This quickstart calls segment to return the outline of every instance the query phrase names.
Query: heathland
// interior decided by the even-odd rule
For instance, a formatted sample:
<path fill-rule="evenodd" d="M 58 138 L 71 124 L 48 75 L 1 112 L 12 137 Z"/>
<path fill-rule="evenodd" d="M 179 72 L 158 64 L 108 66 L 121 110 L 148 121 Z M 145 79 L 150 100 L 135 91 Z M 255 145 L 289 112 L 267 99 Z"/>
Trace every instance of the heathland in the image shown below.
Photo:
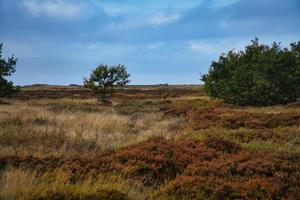
<path fill-rule="evenodd" d="M 66 87 L 37 85 L 23 88 L 11 99 L 2 101 L 0 108 L 0 199 L 46 199 L 159 199 L 300 199 L 300 102 L 285 105 L 265 107 L 242 107 L 230 105 L 218 100 L 210 99 L 203 91 L 201 86 L 170 86 L 166 85 L 152 86 L 129 86 L 115 91 L 111 99 L 112 105 L 103 105 L 97 101 L 97 94 L 76 85 Z"/>

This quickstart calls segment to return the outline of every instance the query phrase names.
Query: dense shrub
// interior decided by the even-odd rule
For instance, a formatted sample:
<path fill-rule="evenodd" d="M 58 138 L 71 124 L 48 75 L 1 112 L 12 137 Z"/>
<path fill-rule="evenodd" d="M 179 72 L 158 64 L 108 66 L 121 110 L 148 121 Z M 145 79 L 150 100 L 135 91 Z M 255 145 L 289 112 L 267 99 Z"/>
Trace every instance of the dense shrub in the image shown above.
<path fill-rule="evenodd" d="M 241 147 L 237 144 L 231 141 L 215 137 L 211 136 L 207 137 L 205 140 L 206 147 L 207 145 L 210 148 L 217 149 L 215 150 L 221 151 L 227 153 L 235 153 L 241 150 Z"/>
<path fill-rule="evenodd" d="M 293 112 L 285 113 L 287 112 L 273 113 L 259 113 L 243 111 L 235 109 L 219 108 L 205 108 L 203 109 L 195 109 L 187 111 L 187 117 L 190 123 L 190 126 L 195 130 L 206 129 L 214 127 L 218 127 L 234 129 L 238 129 L 242 127 L 246 128 L 257 129 L 267 129 L 280 127 L 295 126 L 300 126 L 300 116 L 298 112 Z"/>
<path fill-rule="evenodd" d="M 267 105 L 282 104 L 295 101 L 300 97 L 300 42 L 292 44 L 291 45 L 290 49 L 281 47 L 280 44 L 274 42 L 271 46 L 260 44 L 258 39 L 254 39 L 250 45 L 246 47 L 245 51 L 236 52 L 232 51 L 226 54 L 222 54 L 219 59 L 219 60 L 212 63 L 208 74 L 201 76 L 205 84 L 205 89 L 209 96 L 222 99 L 228 103 L 245 106 L 246 105 L 256 105 L 260 106 Z"/>
<path fill-rule="evenodd" d="M 162 193 L 175 199 L 227 199 L 299 199 L 300 181 L 299 164 L 297 160 L 297 156 L 281 156 L 270 153 L 258 153 L 252 154 L 242 151 L 238 153 L 230 156 L 221 156 L 218 158 L 211 161 L 196 162 L 188 166 L 184 172 L 168 183 L 162 188 Z"/>
<path fill-rule="evenodd" d="M 9 166 L 28 168 L 35 170 L 39 174 L 59 169 L 64 172 L 65 180 L 69 180 L 72 183 L 79 183 L 91 177 L 96 177 L 100 174 L 108 174 L 115 173 L 121 175 L 129 180 L 142 182 L 144 186 L 156 188 L 160 185 L 161 191 L 159 195 L 166 196 L 166 199 L 211 199 L 299 199 L 300 181 L 300 174 L 299 155 L 289 154 L 281 154 L 269 152 L 248 152 L 244 150 L 238 145 L 232 142 L 217 138 L 211 137 L 204 140 L 204 144 L 199 141 L 193 140 L 167 140 L 163 138 L 155 138 L 136 144 L 126 147 L 114 152 L 109 152 L 101 156 L 72 156 L 65 158 L 56 158 L 52 157 L 40 158 L 32 156 L 28 157 L 0 157 L 0 170 Z M 49 192 L 38 194 L 37 199 L 52 199 L 65 197 L 69 194 L 64 192 Z M 114 193 L 109 195 L 115 199 L 126 199 L 124 194 Z M 92 199 L 100 199 L 101 195 L 94 193 L 90 194 Z M 81 194 L 82 200 L 90 197 L 88 196 L 82 196 L 86 194 Z M 77 198 L 76 193 L 72 193 L 75 199 Z"/>
<path fill-rule="evenodd" d="M 117 170 L 128 176 L 128 177 L 142 179 L 145 185 L 155 185 L 163 183 L 166 180 L 174 179 L 178 173 L 179 174 L 190 164 L 196 160 L 211 160 L 217 157 L 217 152 L 213 149 L 208 148 L 198 141 L 187 140 L 175 141 L 169 141 L 163 138 L 154 138 L 147 141 L 127 147 L 116 153 L 108 156 L 109 162 L 110 163 L 109 167 Z"/>
<path fill-rule="evenodd" d="M 22 158 L 14 157 L 0 158 L 0 168 L 10 165 L 17 167 L 22 166 L 33 166 L 40 171 L 44 172 L 48 169 L 50 171 L 58 167 L 68 172 L 69 176 L 71 182 L 81 181 L 87 177 L 94 176 L 100 173 L 116 172 L 121 174 L 128 178 L 135 179 L 142 181 L 144 185 L 150 186 L 162 184 L 165 180 L 169 180 L 175 178 L 179 174 L 190 164 L 197 160 L 200 161 L 215 159 L 218 155 L 218 153 L 215 149 L 209 148 L 195 140 L 170 141 L 160 137 L 150 139 L 144 142 L 129 146 L 116 152 L 109 153 L 100 157 L 74 156 L 70 158 L 65 158 L 61 159 L 52 157 L 45 158 L 27 157 Z"/>

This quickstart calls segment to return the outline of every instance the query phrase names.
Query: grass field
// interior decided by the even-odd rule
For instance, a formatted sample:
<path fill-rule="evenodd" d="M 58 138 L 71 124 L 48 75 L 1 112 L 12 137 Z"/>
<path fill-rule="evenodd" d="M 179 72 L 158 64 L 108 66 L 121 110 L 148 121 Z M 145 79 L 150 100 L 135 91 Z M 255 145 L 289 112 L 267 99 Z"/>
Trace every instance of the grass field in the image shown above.
<path fill-rule="evenodd" d="M 20 93 L 7 103 L 0 104 L 0 199 L 112 199 L 274 199 L 300 199 L 300 106 L 298 102 L 287 105 L 268 107 L 237 107 L 206 97 L 200 86 L 162 86 L 131 86 L 116 91 L 112 98 L 112 106 L 105 106 L 97 102 L 97 95 L 78 86 L 67 87 L 39 86 L 22 88 Z"/>

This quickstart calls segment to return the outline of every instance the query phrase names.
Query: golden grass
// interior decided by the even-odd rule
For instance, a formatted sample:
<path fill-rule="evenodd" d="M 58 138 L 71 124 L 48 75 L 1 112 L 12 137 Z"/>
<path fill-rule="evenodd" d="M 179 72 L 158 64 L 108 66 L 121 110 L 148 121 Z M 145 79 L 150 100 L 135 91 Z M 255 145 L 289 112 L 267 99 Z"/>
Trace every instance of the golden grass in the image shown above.
<path fill-rule="evenodd" d="M 80 183 L 71 183 L 68 179 L 68 174 L 61 170 L 58 170 L 54 172 L 45 173 L 41 175 L 34 171 L 10 168 L 1 173 L 0 182 L 0 199 L 33 199 L 46 198 L 51 193 L 70 194 L 81 199 L 85 199 L 85 196 L 95 194 L 100 191 L 117 191 L 128 195 L 129 199 L 149 199 L 153 193 L 150 188 L 141 193 L 141 184 L 137 182 L 129 182 L 119 175 L 109 174 L 100 174 L 96 177 L 90 177 Z"/>
<path fill-rule="evenodd" d="M 35 154 L 40 151 L 45 152 L 49 151 L 53 154 L 60 154 L 70 149 L 70 146 L 85 146 L 89 145 L 93 148 L 104 150 L 119 148 L 129 144 L 145 140 L 154 136 L 160 136 L 169 138 L 173 137 L 180 132 L 180 126 L 184 123 L 182 118 L 165 118 L 162 113 L 155 112 L 145 113 L 138 113 L 135 115 L 122 115 L 117 113 L 113 107 L 103 108 L 102 112 L 88 112 L 79 110 L 75 111 L 64 110 L 56 111 L 51 111 L 47 105 L 55 103 L 64 105 L 72 102 L 79 107 L 88 102 L 93 103 L 91 100 L 76 101 L 63 99 L 58 102 L 52 100 L 46 101 L 39 101 L 17 102 L 12 105 L 0 106 L 0 124 L 2 124 L 0 131 L 0 137 L 2 141 L 3 148 L 1 148 L 0 153 L 7 152 L 12 148 L 14 153 L 19 152 L 26 152 Z M 95 106 L 102 107 L 95 102 L 94 102 Z"/>

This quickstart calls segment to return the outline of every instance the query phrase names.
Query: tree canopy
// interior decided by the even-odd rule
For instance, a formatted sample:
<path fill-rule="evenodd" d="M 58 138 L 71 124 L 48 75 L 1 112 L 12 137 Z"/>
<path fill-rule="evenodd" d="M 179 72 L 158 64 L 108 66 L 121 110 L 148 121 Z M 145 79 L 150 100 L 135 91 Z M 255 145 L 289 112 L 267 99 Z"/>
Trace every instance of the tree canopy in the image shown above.
<path fill-rule="evenodd" d="M 252 41 L 250 45 L 246 46 L 245 50 L 238 52 L 230 51 L 226 54 L 222 54 L 217 61 L 213 61 L 211 65 L 208 74 L 202 75 L 202 80 L 205 83 L 204 88 L 210 97 L 223 99 L 225 102 L 243 106 L 250 105 L 262 106 L 288 103 L 297 100 L 300 95 L 300 41 L 296 43 L 292 43 L 289 48 L 282 48 L 280 44 L 275 42 L 270 46 L 268 45 L 260 44 L 257 38 Z"/>
<path fill-rule="evenodd" d="M 15 67 L 17 63 L 17 59 L 13 56 L 9 57 L 7 60 L 3 58 L 2 57 L 2 51 L 3 43 L 0 43 L 0 97 L 6 97 L 10 95 L 15 91 L 15 87 L 14 87 L 12 82 L 7 80 L 6 79 L 7 76 L 11 76 L 15 71 Z"/>
<path fill-rule="evenodd" d="M 89 78 L 84 78 L 84 86 L 102 94 L 101 99 L 102 102 L 105 102 L 107 99 L 107 94 L 111 93 L 113 91 L 114 87 L 120 87 L 125 85 L 129 83 L 130 81 L 129 79 L 130 75 L 127 71 L 125 66 L 124 65 L 120 65 L 110 66 L 103 64 L 101 64 L 95 69 L 91 73 Z"/>

